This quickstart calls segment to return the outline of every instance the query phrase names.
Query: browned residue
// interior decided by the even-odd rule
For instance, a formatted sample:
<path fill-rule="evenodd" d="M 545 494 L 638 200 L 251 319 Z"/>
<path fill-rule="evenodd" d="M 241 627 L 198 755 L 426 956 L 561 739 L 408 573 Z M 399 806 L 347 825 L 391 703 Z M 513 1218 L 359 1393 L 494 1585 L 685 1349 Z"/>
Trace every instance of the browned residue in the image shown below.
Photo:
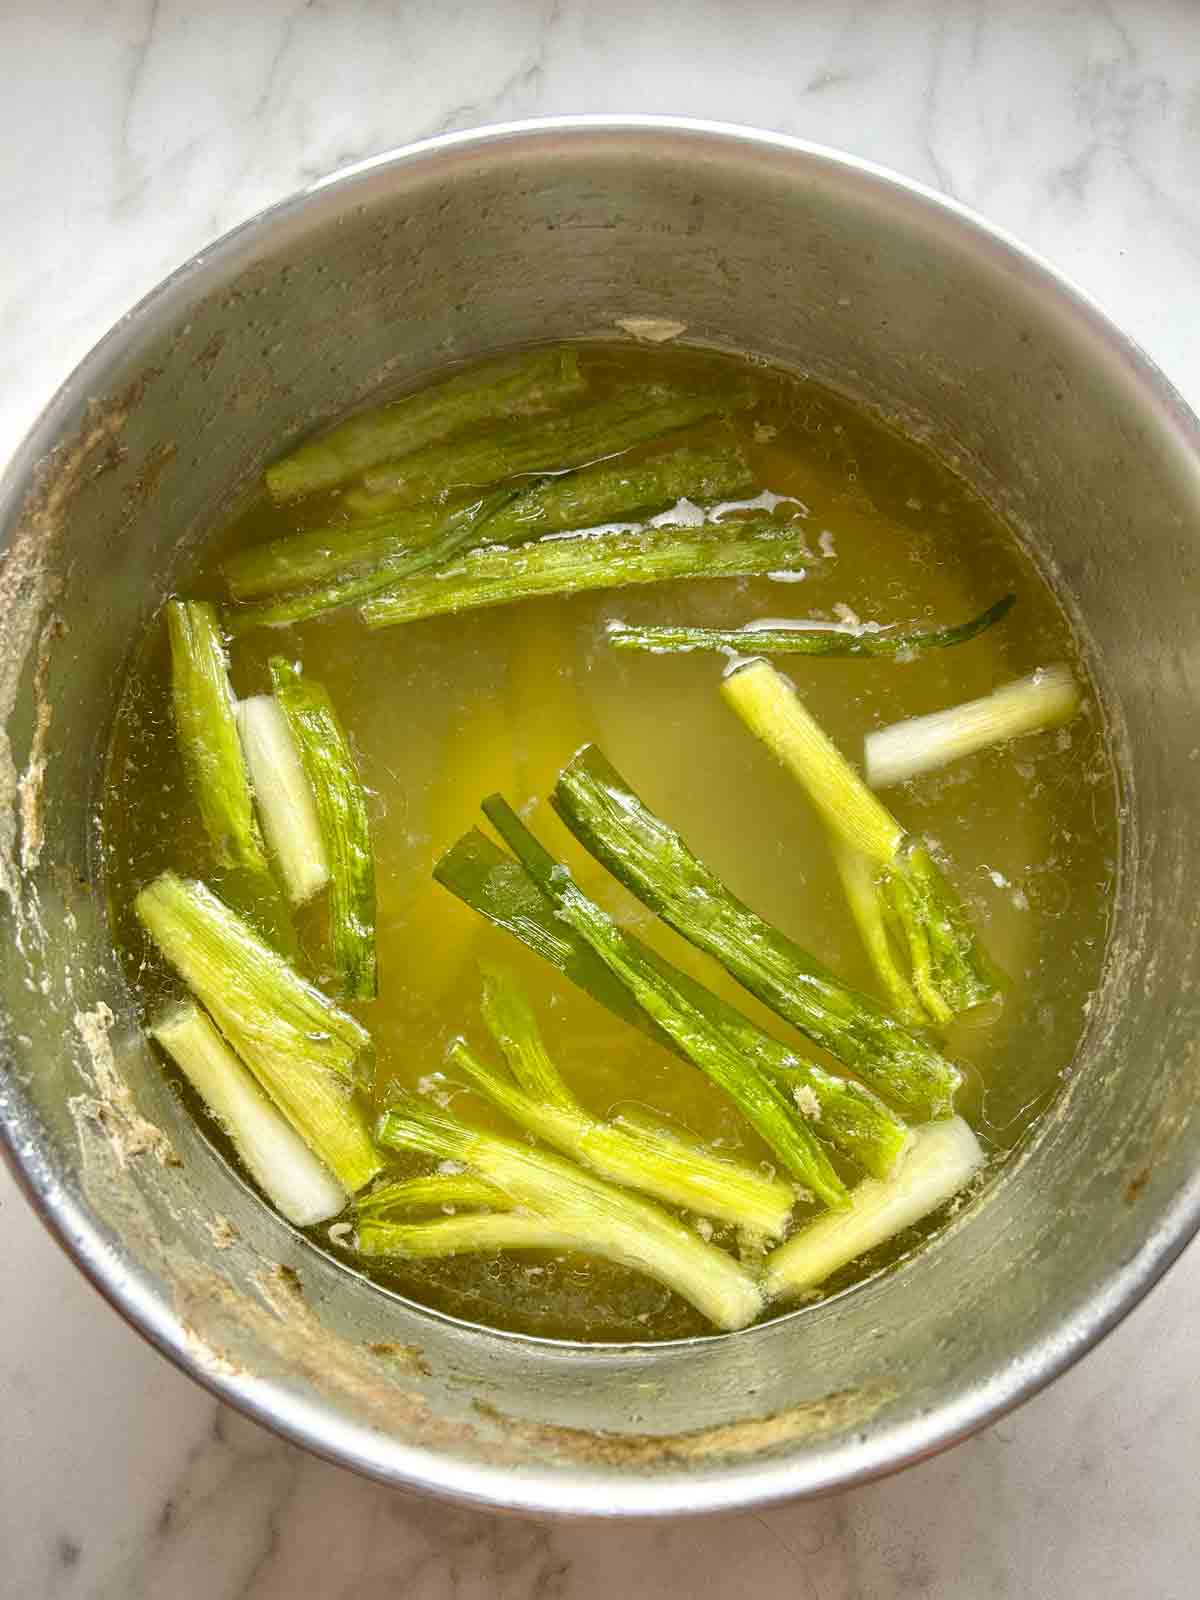
<path fill-rule="evenodd" d="M 1128 1182 L 1125 1189 L 1125 1199 L 1127 1204 L 1132 1205 L 1137 1201 L 1148 1182 L 1151 1175 L 1151 1168 L 1147 1166 L 1140 1169 Z"/>
<path fill-rule="evenodd" d="M 21 824 L 21 869 L 27 873 L 35 869 L 40 859 L 44 836 L 42 801 L 47 763 L 48 743 L 53 710 L 48 690 L 52 645 L 66 634 L 66 623 L 53 613 L 43 625 L 39 636 L 34 680 L 35 726 L 25 767 L 18 781 L 18 795 Z"/>
<path fill-rule="evenodd" d="M 115 1019 L 109 1006 L 101 1000 L 89 1011 L 75 1011 L 73 1022 L 87 1053 L 94 1093 L 77 1095 L 71 1100 L 71 1110 L 76 1119 L 86 1118 L 102 1128 L 115 1155 L 119 1169 L 124 1169 L 131 1157 L 149 1154 L 162 1165 L 180 1165 L 179 1159 L 166 1134 L 156 1125 L 141 1115 L 128 1085 L 116 1067 L 110 1035 Z"/>
<path fill-rule="evenodd" d="M 510 1439 L 540 1453 L 548 1451 L 586 1463 L 616 1468 L 659 1467 L 671 1464 L 697 1464 L 719 1459 L 755 1455 L 819 1434 L 864 1423 L 897 1392 L 891 1384 L 878 1384 L 838 1392 L 762 1417 L 669 1435 L 628 1434 L 531 1423 L 510 1417 L 484 1402 L 476 1402 L 475 1409 L 502 1429 Z"/>

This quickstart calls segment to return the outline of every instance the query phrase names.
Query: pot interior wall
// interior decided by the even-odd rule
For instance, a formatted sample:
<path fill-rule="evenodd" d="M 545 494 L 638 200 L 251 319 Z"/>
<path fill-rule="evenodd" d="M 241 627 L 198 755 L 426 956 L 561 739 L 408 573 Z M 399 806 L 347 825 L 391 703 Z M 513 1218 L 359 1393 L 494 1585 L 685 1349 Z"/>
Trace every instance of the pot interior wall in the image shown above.
<path fill-rule="evenodd" d="M 384 1476 L 519 1505 L 601 1510 L 685 1509 L 825 1486 L 929 1448 L 1063 1363 L 1177 1247 L 1194 1208 L 1198 860 L 1194 848 L 1194 726 L 1200 683 L 1193 619 L 1200 481 L 1186 421 L 1099 323 L 1022 258 L 934 203 L 825 156 L 706 132 L 530 131 L 446 147 L 340 180 L 232 235 L 125 321 L 58 398 L 0 496 L 12 546 L 3 583 L 5 674 L 21 672 L 9 724 L 26 821 L 11 843 L 4 992 L 7 1069 L 0 1104 L 15 1156 L 35 1196 L 90 1270 L 163 1346 L 233 1398 L 318 1447 Z M 917 1260 L 843 1298 L 737 1337 L 622 1352 L 556 1348 L 462 1328 L 385 1297 L 306 1246 L 211 1156 L 143 1048 L 106 939 L 94 822 L 101 760 L 127 652 L 224 500 L 286 442 L 377 389 L 514 342 L 612 335 L 629 315 L 685 321 L 688 339 L 756 352 L 821 377 L 908 421 L 957 458 L 1025 534 L 1085 632 L 1127 781 L 1121 909 L 1107 978 L 1069 1091 L 995 1187 Z"/>

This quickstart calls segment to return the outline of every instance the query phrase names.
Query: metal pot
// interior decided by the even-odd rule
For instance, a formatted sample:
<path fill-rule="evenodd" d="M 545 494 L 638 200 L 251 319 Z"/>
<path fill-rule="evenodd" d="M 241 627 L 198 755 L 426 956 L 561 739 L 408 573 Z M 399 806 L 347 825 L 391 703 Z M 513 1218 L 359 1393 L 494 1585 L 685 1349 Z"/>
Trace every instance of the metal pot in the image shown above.
<path fill-rule="evenodd" d="M 863 163 L 780 137 L 672 120 L 588 119 L 524 124 L 438 139 L 341 173 L 258 217 L 185 266 L 116 326 L 65 385 L 14 458 L 0 489 L 9 549 L 0 573 L 0 883 L 6 892 L 0 1116 L 10 1161 L 49 1228 L 129 1322 L 211 1390 L 296 1441 L 378 1478 L 496 1507 L 608 1515 L 731 1509 L 835 1488 L 922 1457 L 965 1435 L 1046 1383 L 1111 1327 L 1164 1271 L 1200 1221 L 1200 1161 L 1195 716 L 1200 690 L 1194 599 L 1200 513 L 1200 431 L 1161 376 L 1084 298 L 1012 242 L 945 200 Z M 1064 1094 L 988 1192 L 903 1267 L 830 1302 L 734 1336 L 638 1348 L 579 1348 L 472 1329 L 385 1296 L 320 1253 L 271 1214 L 211 1152 L 144 1047 L 106 932 L 95 815 L 105 744 L 128 651 L 222 502 L 280 447 L 388 381 L 516 342 L 612 334 L 630 316 L 686 323 L 688 339 L 756 352 L 834 383 L 916 429 L 956 460 L 1022 533 L 1079 623 L 1104 700 L 1125 787 L 1119 908 L 1104 981 Z"/>

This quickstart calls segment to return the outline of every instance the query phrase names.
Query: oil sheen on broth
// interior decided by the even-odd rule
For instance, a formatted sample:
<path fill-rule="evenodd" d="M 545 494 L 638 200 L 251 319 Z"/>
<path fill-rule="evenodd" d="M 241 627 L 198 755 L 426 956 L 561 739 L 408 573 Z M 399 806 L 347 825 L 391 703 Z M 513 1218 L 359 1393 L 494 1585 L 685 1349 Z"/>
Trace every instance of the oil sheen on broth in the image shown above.
<path fill-rule="evenodd" d="M 502 790 L 606 907 L 686 969 L 817 1061 L 825 1059 L 610 880 L 573 841 L 544 802 L 559 769 L 582 742 L 593 738 L 640 793 L 742 897 L 850 983 L 878 994 L 817 819 L 797 785 L 746 732 L 716 692 L 723 662 L 710 654 L 652 656 L 609 649 L 604 632 L 612 620 L 733 626 L 762 617 L 857 617 L 930 626 L 966 619 L 1009 590 L 1018 602 L 1004 623 L 962 647 L 899 660 L 784 657 L 779 663 L 827 731 L 855 759 L 868 730 L 974 697 L 1053 660 L 1080 665 L 1062 610 L 1011 534 L 951 469 L 856 406 L 810 382 L 756 366 L 761 403 L 734 419 L 740 445 L 763 487 L 803 502 L 807 543 L 824 557 L 800 583 L 749 579 L 686 582 L 539 600 L 368 633 L 353 606 L 286 629 L 252 631 L 232 644 L 232 681 L 239 696 L 267 691 L 270 654 L 293 655 L 328 688 L 348 728 L 371 799 L 378 886 L 379 1000 L 355 1009 L 374 1036 L 379 1097 L 391 1081 L 426 1088 L 456 1034 L 482 1045 L 477 958 L 508 962 L 526 985 L 557 1063 L 591 1111 L 644 1101 L 725 1151 L 765 1163 L 767 1153 L 730 1103 L 696 1070 L 619 1021 L 431 880 L 434 859 L 478 818 L 479 798 Z M 996 1160 L 1013 1147 L 1051 1100 L 1071 1060 L 1103 961 L 1116 855 L 1116 791 L 1097 709 L 1091 700 L 1069 726 L 973 756 L 888 794 L 902 824 L 936 841 L 991 953 L 1010 980 L 1003 1008 L 951 1028 L 947 1050 L 968 1070 L 958 1104 Z M 158 618 L 136 650 L 112 738 L 103 813 L 112 926 L 131 982 L 148 1008 L 178 990 L 130 912 L 136 889 L 168 865 L 235 897 L 238 886 L 214 871 L 174 745 L 165 632 Z M 434 1309 L 513 1331 L 592 1341 L 665 1339 L 712 1331 L 668 1289 L 614 1265 L 545 1253 L 411 1263 L 377 1275 L 382 1284 Z M 701 388 L 745 371 L 745 363 L 705 353 L 605 345 L 580 349 L 596 397 L 651 379 Z M 225 598 L 217 563 L 237 549 L 329 521 L 330 495 L 278 508 L 260 494 L 204 548 L 185 586 L 190 596 Z M 898 1259 L 920 1240 L 913 1229 L 828 1282 L 832 1293 Z M 302 949 L 318 981 L 327 965 L 320 917 L 307 908 L 296 918 Z M 512 1132 L 481 1098 L 455 1091 L 455 1104 L 482 1125 Z M 202 1115 L 207 1134 L 227 1157 L 222 1134 Z M 339 1253 L 322 1228 L 313 1243 Z M 701 426 L 678 443 L 712 434 Z"/>

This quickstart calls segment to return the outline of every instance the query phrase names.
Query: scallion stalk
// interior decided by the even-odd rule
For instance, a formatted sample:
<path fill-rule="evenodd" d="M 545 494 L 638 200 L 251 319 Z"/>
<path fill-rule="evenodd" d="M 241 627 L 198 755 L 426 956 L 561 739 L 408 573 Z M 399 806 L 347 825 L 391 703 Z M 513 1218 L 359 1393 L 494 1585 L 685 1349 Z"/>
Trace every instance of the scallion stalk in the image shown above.
<path fill-rule="evenodd" d="M 385 1243 L 399 1256 L 513 1248 L 572 1249 L 601 1257 L 641 1271 L 678 1292 L 721 1329 L 741 1328 L 757 1318 L 763 1302 L 756 1282 L 744 1268 L 660 1208 L 595 1177 L 559 1156 L 481 1131 L 411 1095 L 402 1095 L 380 1119 L 377 1136 L 386 1147 L 461 1162 L 472 1174 L 504 1190 L 529 1227 L 501 1230 L 499 1217 L 458 1217 L 406 1225 L 409 1231 L 358 1239 L 378 1253 Z"/>
<path fill-rule="evenodd" d="M 682 393 L 662 385 L 631 385 L 612 397 L 558 416 L 531 422 L 521 419 L 500 423 L 476 439 L 433 446 L 366 470 L 363 476 L 365 494 L 348 497 L 353 511 L 367 515 L 425 501 L 469 486 L 484 487 L 521 474 L 561 471 L 594 462 L 721 414 L 746 407 L 754 402 L 755 390 L 751 383 L 739 383 L 701 395 Z"/>
<path fill-rule="evenodd" d="M 559 918 L 553 905 L 524 867 L 479 830 L 471 830 L 446 852 L 435 865 L 434 878 L 483 917 L 506 930 L 607 1009 L 683 1059 L 689 1059 L 681 1047 L 651 1019 L 588 944 Z M 909 1135 L 906 1126 L 869 1088 L 810 1063 L 628 932 L 623 936 L 642 958 L 686 994 L 724 1034 L 730 1046 L 776 1080 L 821 1137 L 873 1175 L 884 1176 L 892 1168 Z"/>
<path fill-rule="evenodd" d="M 667 509 L 682 498 L 700 506 L 753 494 L 754 479 L 737 447 L 731 445 L 681 448 L 638 462 L 605 461 L 530 484 L 492 515 L 480 535 L 489 543 L 518 544 L 550 534 L 640 518 Z M 429 546 L 445 521 L 449 510 L 438 503 L 410 508 L 363 523 L 330 526 L 281 538 L 237 552 L 221 567 L 235 600 L 244 601 L 316 584 L 350 573 L 366 575 L 387 568 L 390 579 L 404 575 L 399 565 Z"/>
<path fill-rule="evenodd" d="M 582 894 L 566 867 L 554 861 L 501 797 L 493 796 L 483 802 L 483 810 L 556 909 L 561 919 L 585 940 L 636 1001 L 697 1067 L 728 1095 L 797 1181 L 827 1206 L 845 1204 L 846 1189 L 815 1134 L 777 1086 L 751 1058 L 732 1046 L 727 1035 L 690 996 L 655 964 L 647 961 L 606 912 Z"/>
<path fill-rule="evenodd" d="M 302 590 L 297 594 L 226 609 L 225 620 L 231 632 L 237 636 L 259 626 L 278 627 L 287 626 L 363 600 L 412 575 L 437 568 L 478 539 L 492 513 L 517 496 L 517 490 L 502 489 L 440 513 L 437 528 L 426 543 L 416 548 L 404 547 L 369 571 L 339 578 L 325 586 Z"/>
<path fill-rule="evenodd" d="M 246 869 L 255 874 L 267 874 L 267 862 L 254 811 L 252 791 L 235 718 L 235 699 L 229 680 L 226 653 L 215 608 L 207 602 L 170 599 L 165 609 L 171 651 L 172 695 L 176 731 L 185 767 L 216 860 L 222 867 Z"/>
<path fill-rule="evenodd" d="M 185 1002 L 151 1024 L 149 1032 L 183 1072 L 230 1139 L 250 1175 L 284 1217 L 301 1228 L 335 1217 L 347 1205 L 347 1192 L 307 1146 L 231 1050 L 211 1022 L 195 1004 Z"/>
<path fill-rule="evenodd" d="M 846 657 L 892 657 L 959 645 L 973 639 L 1002 619 L 1016 601 L 1011 593 L 966 623 L 932 629 L 846 625 L 800 620 L 769 625 L 753 623 L 732 629 L 680 626 L 632 626 L 622 623 L 610 623 L 606 640 L 613 648 L 658 654 L 703 651 L 728 653 L 737 656 L 793 654 Z"/>
<path fill-rule="evenodd" d="M 593 1117 L 572 1098 L 551 1064 L 562 1090 L 556 1096 L 542 1095 L 547 1079 L 542 1071 L 524 1086 L 483 1062 L 461 1039 L 451 1044 L 448 1061 L 465 1074 L 470 1084 L 518 1124 L 611 1181 L 640 1190 L 666 1202 L 777 1237 L 783 1233 L 796 1197 L 790 1186 L 741 1163 L 681 1142 Z M 502 992 L 508 1058 L 526 1065 L 531 1057 L 548 1057 L 528 1001 L 510 977 L 493 969 L 489 1024 L 497 1012 L 497 990 Z M 521 1014 L 514 1027 L 507 1025 L 519 1010 Z"/>
<path fill-rule="evenodd" d="M 578 752 L 560 775 L 552 797 L 553 807 L 581 844 L 632 892 L 687 940 L 718 960 L 750 992 L 838 1058 L 908 1114 L 925 1117 L 949 1114 L 962 1074 L 928 1042 L 894 1020 L 866 996 L 843 985 L 799 945 L 732 894 L 719 876 L 695 855 L 682 837 L 649 809 L 596 746 L 588 745 Z"/>
<path fill-rule="evenodd" d="M 898 784 L 986 748 L 1029 734 L 1059 726 L 1075 716 L 1081 705 L 1081 692 L 1069 667 L 1059 663 L 1004 685 L 986 696 L 937 712 L 913 718 L 867 734 L 864 747 L 867 782 L 876 789 Z"/>
<path fill-rule="evenodd" d="M 766 1259 L 764 1280 L 768 1299 L 785 1298 L 818 1287 L 839 1269 L 862 1256 L 935 1211 L 967 1185 L 983 1165 L 984 1155 L 974 1134 L 963 1118 L 956 1117 L 915 1128 L 911 1144 L 888 1180 L 866 1179 L 852 1190 L 849 1208 L 820 1217 L 800 1230 Z"/>
<path fill-rule="evenodd" d="M 312 792 L 283 711 L 274 696 L 260 695 L 241 700 L 237 706 L 237 724 L 266 839 L 292 904 L 302 904 L 324 888 L 329 879 L 329 870 Z"/>
<path fill-rule="evenodd" d="M 930 1021 L 941 1024 L 958 1012 L 996 997 L 1001 980 L 984 952 L 963 905 L 923 843 L 910 837 L 810 715 L 788 680 L 762 659 L 738 666 L 722 680 L 724 699 L 804 788 L 832 834 L 871 863 L 891 929 L 908 955 L 912 985 Z"/>
<path fill-rule="evenodd" d="M 783 573 L 800 576 L 815 564 L 797 522 L 768 515 L 749 515 L 691 527 L 670 524 L 546 539 L 517 547 L 493 546 L 472 550 L 454 564 L 375 594 L 361 607 L 364 620 L 373 628 L 522 601 L 541 596 L 663 582 L 687 578 L 715 578 Z"/>
<path fill-rule="evenodd" d="M 270 667 L 275 695 L 287 723 L 314 800 L 330 876 L 329 899 L 330 944 L 343 996 L 371 1000 L 377 992 L 375 924 L 375 868 L 365 794 L 354 759 L 329 695 L 321 684 L 304 676 L 296 665 L 279 656 L 271 658 Z"/>
<path fill-rule="evenodd" d="M 223 1035 L 311 1150 L 353 1194 L 382 1167 L 355 1098 L 359 1062 L 370 1041 L 361 1025 L 302 977 L 204 884 L 164 872 L 136 896 L 135 911 L 161 952 L 218 1025 Z"/>
<path fill-rule="evenodd" d="M 559 347 L 501 359 L 462 373 L 389 405 L 364 412 L 275 462 L 264 474 L 272 499 L 284 501 L 338 486 L 380 462 L 412 452 L 475 425 L 495 419 L 537 414 L 571 401 L 586 389 L 575 350 Z"/>

